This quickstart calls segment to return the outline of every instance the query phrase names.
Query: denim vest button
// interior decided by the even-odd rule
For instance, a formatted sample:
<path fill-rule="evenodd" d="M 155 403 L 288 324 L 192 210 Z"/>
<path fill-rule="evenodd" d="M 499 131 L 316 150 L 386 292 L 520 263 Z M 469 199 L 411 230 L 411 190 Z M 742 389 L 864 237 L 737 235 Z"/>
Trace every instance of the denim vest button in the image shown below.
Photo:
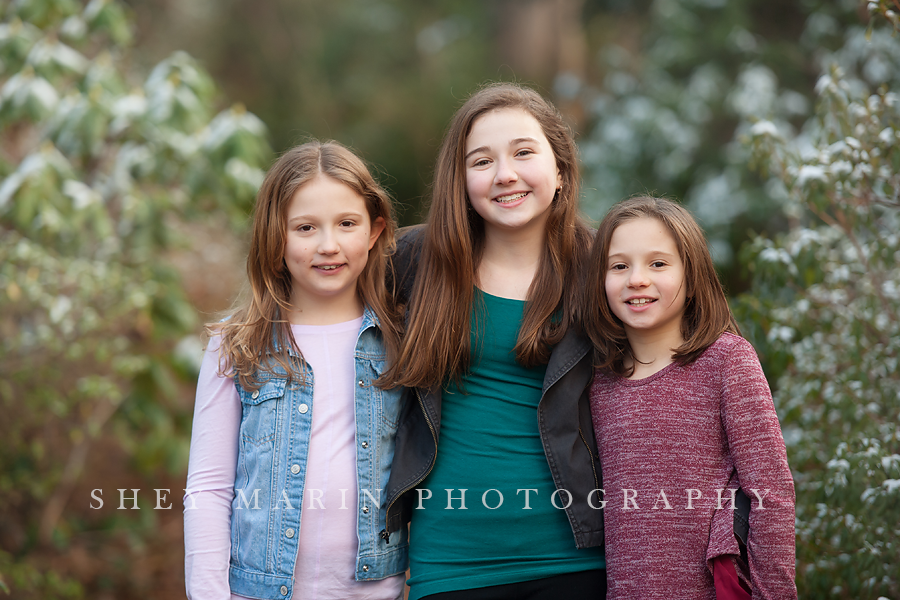
<path fill-rule="evenodd" d="M 364 572 L 368 572 L 369 570 L 369 566 L 367 565 L 363 565 L 362 569 Z"/>
<path fill-rule="evenodd" d="M 298 474 L 300 471 L 300 467 L 298 464 L 294 464 L 291 468 L 291 472 L 294 474 Z"/>
<path fill-rule="evenodd" d="M 361 445 L 363 449 L 367 449 L 368 447 L 368 443 L 365 441 L 364 440 L 361 444 Z"/>
<path fill-rule="evenodd" d="M 288 590 L 287 586 L 282 585 L 280 589 L 280 592 L 281 594 L 286 596 L 288 594 Z"/>
<path fill-rule="evenodd" d="M 364 387 L 364 382 L 361 378 L 358 382 L 358 384 L 360 387 Z"/>
<path fill-rule="evenodd" d="M 369 510 L 369 508 L 368 506 L 364 506 L 362 510 L 364 512 L 362 513 L 368 514 Z"/>
<path fill-rule="evenodd" d="M 285 536 L 288 538 L 293 538 L 294 536 L 294 529 L 290 528 L 288 528 L 285 532 Z"/>
<path fill-rule="evenodd" d="M 298 410 L 301 414 L 304 414 L 308 412 L 309 408 L 307 404 L 303 403 L 299 405 Z"/>
<path fill-rule="evenodd" d="M 254 390 L 252 394 L 251 395 L 252 399 L 256 399 L 258 398 L 260 394 L 259 390 Z"/>

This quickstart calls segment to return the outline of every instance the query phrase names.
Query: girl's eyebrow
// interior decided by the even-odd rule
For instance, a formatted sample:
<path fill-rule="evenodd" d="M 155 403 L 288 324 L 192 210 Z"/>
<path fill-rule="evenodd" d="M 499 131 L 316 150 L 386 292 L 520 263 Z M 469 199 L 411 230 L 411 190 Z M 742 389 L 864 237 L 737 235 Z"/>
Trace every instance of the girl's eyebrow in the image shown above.
<path fill-rule="evenodd" d="M 510 140 L 509 145 L 514 146 L 521 143 L 530 143 L 539 144 L 540 142 L 536 138 L 530 137 L 521 137 Z M 485 145 L 474 149 L 467 153 L 464 158 L 466 160 L 472 155 L 481 152 L 485 152 L 491 149 L 490 147 Z"/>
<path fill-rule="evenodd" d="M 484 145 L 486 146 L 481 146 L 472 150 L 465 155 L 464 159 L 466 160 L 472 155 L 480 152 L 484 152 L 488 151 L 491 147 Z"/>
<path fill-rule="evenodd" d="M 344 213 L 339 214 L 336 218 L 339 220 L 350 218 L 356 218 L 358 219 L 363 217 L 363 213 L 349 211 Z"/>
<path fill-rule="evenodd" d="M 288 224 L 292 223 L 296 221 L 307 220 L 315 220 L 320 217 L 313 215 L 309 215 L 304 214 L 300 215 L 297 215 L 289 219 L 288 220 Z M 362 213 L 351 211 L 347 212 L 336 215 L 336 219 L 341 220 L 350 217 L 362 218 Z"/>

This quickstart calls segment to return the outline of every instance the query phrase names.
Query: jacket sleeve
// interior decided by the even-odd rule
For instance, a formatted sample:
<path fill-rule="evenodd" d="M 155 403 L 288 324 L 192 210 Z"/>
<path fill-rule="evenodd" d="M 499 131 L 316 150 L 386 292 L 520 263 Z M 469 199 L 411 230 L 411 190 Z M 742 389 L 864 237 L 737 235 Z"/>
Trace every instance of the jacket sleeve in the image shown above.
<path fill-rule="evenodd" d="M 751 500 L 748 548 L 749 567 L 754 599 L 762 598 L 775 600 L 798 598 L 795 583 L 795 494 L 792 476 L 788 465 L 785 446 L 769 387 L 754 349 L 746 340 L 740 339 L 727 356 L 724 372 L 724 393 L 722 416 L 730 450 L 743 489 Z"/>
<path fill-rule="evenodd" d="M 232 598 L 228 578 L 231 544 L 231 516 L 241 414 L 241 404 L 233 379 L 219 375 L 218 337 L 214 337 L 210 342 L 204 356 L 198 381 L 193 420 L 187 481 L 184 499 L 185 582 L 187 595 L 190 600 L 228 600 Z"/>

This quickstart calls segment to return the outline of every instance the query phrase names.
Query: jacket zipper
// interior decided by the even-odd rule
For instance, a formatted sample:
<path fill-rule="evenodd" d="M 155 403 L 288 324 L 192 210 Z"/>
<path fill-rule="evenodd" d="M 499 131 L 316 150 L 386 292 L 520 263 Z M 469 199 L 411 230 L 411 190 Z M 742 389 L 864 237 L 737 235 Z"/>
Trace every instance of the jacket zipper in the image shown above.
<path fill-rule="evenodd" d="M 579 428 L 579 435 L 587 449 L 591 460 L 592 472 L 595 483 L 595 489 L 599 489 L 600 484 L 597 478 L 595 465 L 593 453 L 589 444 L 588 444 L 580 427 Z"/>
<path fill-rule="evenodd" d="M 383 540 L 388 541 L 390 535 L 387 529 L 387 519 L 389 519 L 391 509 L 398 499 L 423 481 L 430 473 L 436 461 L 433 461 L 422 478 L 402 490 L 388 506 L 386 512 L 386 527 L 379 534 Z M 415 388 L 415 393 L 432 436 L 435 446 L 435 458 L 437 450 L 437 438 L 434 427 L 425 408 L 423 400 L 419 388 Z"/>

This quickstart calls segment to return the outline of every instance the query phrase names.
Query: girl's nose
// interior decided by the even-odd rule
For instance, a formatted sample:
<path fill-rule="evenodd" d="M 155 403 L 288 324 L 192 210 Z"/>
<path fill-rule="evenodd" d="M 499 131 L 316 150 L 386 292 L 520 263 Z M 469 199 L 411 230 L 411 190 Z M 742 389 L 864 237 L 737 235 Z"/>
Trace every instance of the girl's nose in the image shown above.
<path fill-rule="evenodd" d="M 325 231 L 321 237 L 318 249 L 319 253 L 324 254 L 333 254 L 338 252 L 340 248 L 337 237 L 333 232 Z"/>
<path fill-rule="evenodd" d="M 497 171 L 495 177 L 495 183 L 502 185 L 512 183 L 518 180 L 517 172 L 509 161 L 499 160 L 497 164 Z"/>
<path fill-rule="evenodd" d="M 628 283 L 629 287 L 643 287 L 649 285 L 648 279 L 644 270 L 640 268 L 632 268 L 630 275 L 628 279 Z"/>

